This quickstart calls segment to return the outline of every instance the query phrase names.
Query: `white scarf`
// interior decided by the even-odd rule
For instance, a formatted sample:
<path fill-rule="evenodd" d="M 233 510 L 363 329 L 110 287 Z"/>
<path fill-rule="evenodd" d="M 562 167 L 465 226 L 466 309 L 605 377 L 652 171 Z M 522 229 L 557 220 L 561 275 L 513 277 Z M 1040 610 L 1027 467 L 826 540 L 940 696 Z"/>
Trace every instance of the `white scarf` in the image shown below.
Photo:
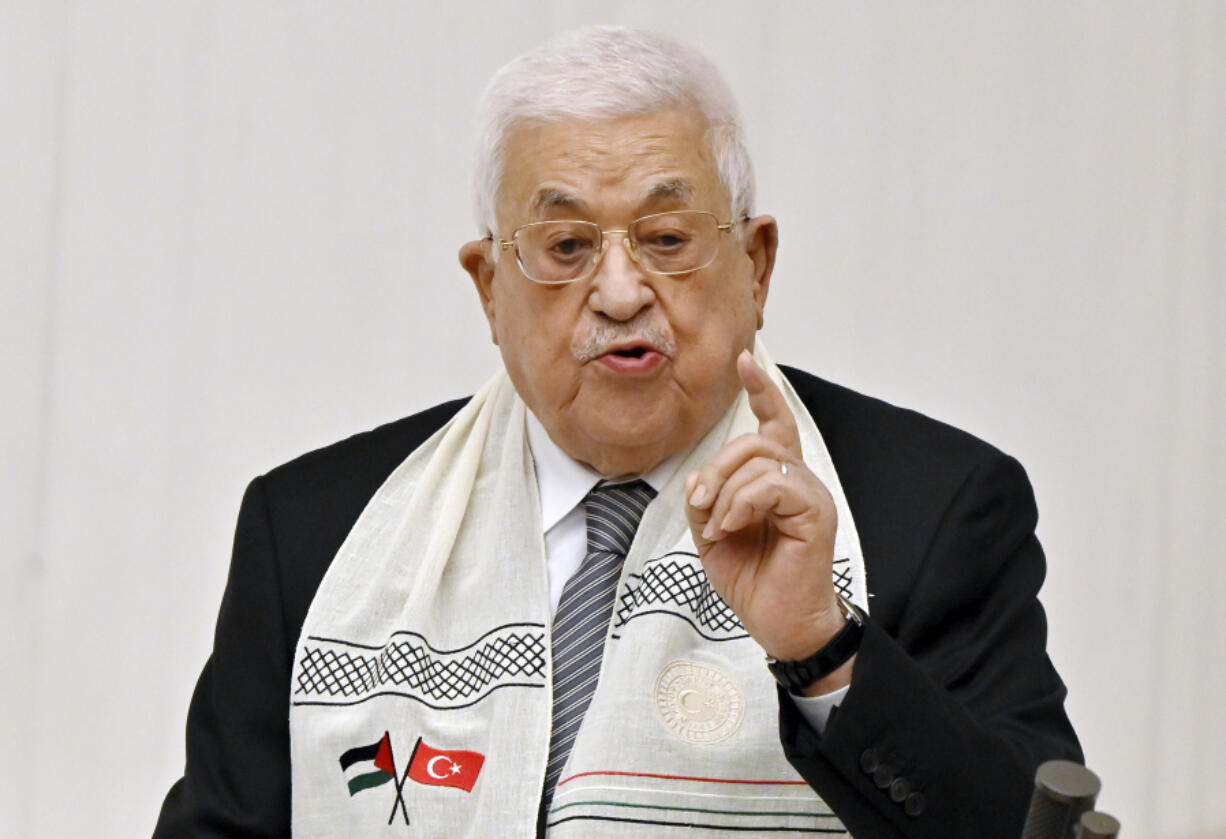
<path fill-rule="evenodd" d="M 298 839 L 350 836 L 530 837 L 534 834 L 551 730 L 550 609 L 538 492 L 525 428 L 526 407 L 501 371 L 443 427 L 396 468 L 364 509 L 326 573 L 307 614 L 296 651 L 290 697 L 293 835 Z M 677 823 L 697 827 L 690 835 L 726 836 L 729 829 L 844 835 L 841 823 L 784 758 L 778 733 L 776 689 L 760 648 L 710 586 L 699 562 L 682 507 L 685 477 L 733 437 L 758 428 L 743 391 L 730 410 L 692 451 L 646 510 L 624 565 L 596 692 L 557 788 L 548 820 L 550 837 L 673 836 Z M 758 342 L 757 359 L 782 389 L 799 425 L 805 462 L 832 492 L 838 513 L 834 573 L 839 591 L 867 611 L 866 578 L 856 529 L 824 442 L 806 409 Z"/>

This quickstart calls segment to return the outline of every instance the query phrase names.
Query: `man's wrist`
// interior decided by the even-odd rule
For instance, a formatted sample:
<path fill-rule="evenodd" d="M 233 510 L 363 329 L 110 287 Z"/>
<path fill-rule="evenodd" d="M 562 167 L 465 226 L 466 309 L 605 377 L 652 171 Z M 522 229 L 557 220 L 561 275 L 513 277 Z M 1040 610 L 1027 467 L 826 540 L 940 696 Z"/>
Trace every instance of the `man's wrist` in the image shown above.
<path fill-rule="evenodd" d="M 860 645 L 865 617 L 861 611 L 842 597 L 837 597 L 844 624 L 808 655 L 784 659 L 768 656 L 768 666 L 778 683 L 795 694 L 812 697 L 837 690 L 849 684 L 855 656 Z"/>

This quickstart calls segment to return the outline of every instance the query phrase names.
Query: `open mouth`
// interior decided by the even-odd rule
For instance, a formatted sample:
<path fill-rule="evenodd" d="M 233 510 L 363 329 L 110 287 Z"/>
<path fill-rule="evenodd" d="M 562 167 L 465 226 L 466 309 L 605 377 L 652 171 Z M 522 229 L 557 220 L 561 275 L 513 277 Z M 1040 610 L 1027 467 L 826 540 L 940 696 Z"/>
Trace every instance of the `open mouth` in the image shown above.
<path fill-rule="evenodd" d="M 610 371 L 620 374 L 648 374 L 659 368 L 665 361 L 664 355 L 649 344 L 642 343 L 610 347 L 599 359 L 600 363 Z"/>

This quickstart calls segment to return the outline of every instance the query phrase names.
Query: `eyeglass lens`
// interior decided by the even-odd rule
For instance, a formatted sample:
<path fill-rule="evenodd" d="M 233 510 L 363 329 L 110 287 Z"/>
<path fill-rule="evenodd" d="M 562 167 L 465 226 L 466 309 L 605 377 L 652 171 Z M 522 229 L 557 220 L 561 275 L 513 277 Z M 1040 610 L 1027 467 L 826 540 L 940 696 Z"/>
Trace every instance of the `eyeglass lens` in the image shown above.
<path fill-rule="evenodd" d="M 631 223 L 628 232 L 631 248 L 644 269 L 661 274 L 678 274 L 696 270 L 708 264 L 718 248 L 719 225 L 715 215 L 702 211 L 677 211 L 646 216 Z M 560 220 L 529 224 L 518 230 L 514 236 L 518 259 L 525 274 L 537 282 L 562 283 L 584 278 L 594 269 L 602 244 L 602 232 L 593 222 Z"/>

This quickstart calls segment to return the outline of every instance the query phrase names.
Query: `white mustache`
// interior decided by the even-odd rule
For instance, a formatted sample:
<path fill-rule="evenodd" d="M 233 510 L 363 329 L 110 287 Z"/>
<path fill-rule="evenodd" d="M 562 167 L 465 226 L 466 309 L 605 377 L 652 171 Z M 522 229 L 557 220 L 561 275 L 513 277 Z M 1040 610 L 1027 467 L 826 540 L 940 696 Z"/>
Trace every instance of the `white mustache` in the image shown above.
<path fill-rule="evenodd" d="M 572 353 L 577 361 L 584 363 L 606 354 L 612 347 L 629 343 L 641 343 L 650 345 L 665 356 L 673 357 L 676 352 L 676 347 L 671 331 L 666 324 L 662 324 L 658 321 L 636 318 L 627 322 L 603 321 L 595 325 L 587 334 L 572 341 Z"/>

